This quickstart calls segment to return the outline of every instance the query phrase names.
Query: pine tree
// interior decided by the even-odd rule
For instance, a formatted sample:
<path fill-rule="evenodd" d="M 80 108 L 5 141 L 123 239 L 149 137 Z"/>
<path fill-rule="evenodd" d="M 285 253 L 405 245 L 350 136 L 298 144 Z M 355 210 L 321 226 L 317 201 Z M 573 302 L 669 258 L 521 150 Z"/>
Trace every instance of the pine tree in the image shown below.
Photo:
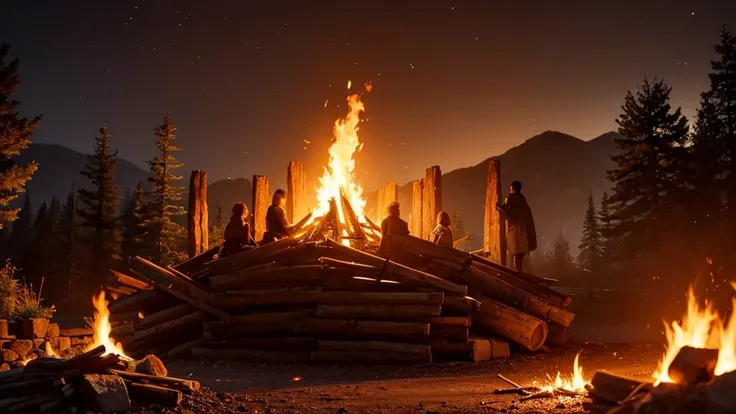
<path fill-rule="evenodd" d="M 30 196 L 26 194 L 23 205 L 17 216 L 17 220 L 12 225 L 12 230 L 9 239 L 9 248 L 11 260 L 19 267 L 24 267 L 29 257 L 28 252 L 33 236 L 32 230 L 33 226 L 33 211 Z"/>
<path fill-rule="evenodd" d="M 569 278 L 570 273 L 575 269 L 574 263 L 570 248 L 570 244 L 562 232 L 560 232 L 553 245 L 552 249 L 547 252 L 545 260 L 548 274 L 555 278 L 563 280 Z"/>
<path fill-rule="evenodd" d="M 139 183 L 134 194 L 132 194 L 127 204 L 123 218 L 122 250 L 122 254 L 125 259 L 141 254 L 142 245 L 144 233 L 143 225 L 143 221 L 146 215 L 145 210 L 146 206 L 145 201 L 145 193 L 142 183 Z"/>
<path fill-rule="evenodd" d="M 467 236 L 462 218 L 461 218 L 457 212 L 453 213 L 453 218 L 451 226 L 453 234 L 453 236 L 456 240 L 461 238 Z M 457 246 L 457 249 L 462 250 L 468 250 L 468 240 L 465 240 Z"/>
<path fill-rule="evenodd" d="M 88 178 L 92 185 L 91 189 L 80 188 L 78 191 L 80 208 L 78 210 L 81 220 L 80 224 L 90 230 L 87 240 L 90 245 L 92 253 L 92 260 L 91 269 L 97 275 L 103 275 L 119 257 L 120 242 L 119 235 L 118 206 L 120 198 L 117 193 L 117 185 L 115 181 L 115 172 L 117 165 L 117 151 L 112 151 L 110 147 L 110 134 L 104 127 L 99 130 L 99 136 L 95 138 L 95 143 L 93 155 L 89 156 L 82 175 Z"/>
<path fill-rule="evenodd" d="M 41 116 L 30 119 L 19 117 L 18 110 L 20 103 L 10 97 L 19 89 L 20 81 L 17 73 L 18 63 L 17 59 L 6 63 L 9 50 L 9 45 L 0 45 L 0 188 L 0 229 L 17 218 L 20 209 L 10 207 L 11 203 L 24 191 L 26 182 L 31 178 L 37 169 L 37 164 L 33 162 L 27 165 L 16 165 L 11 158 L 27 148 L 30 143 L 30 137 L 41 122 Z"/>
<path fill-rule="evenodd" d="M 213 224 L 209 232 L 209 244 L 212 246 L 217 246 L 221 245 L 224 241 L 224 220 L 222 216 L 222 208 L 218 199 L 216 206 L 217 213 Z"/>
<path fill-rule="evenodd" d="M 593 197 L 591 192 L 588 201 L 588 206 L 583 223 L 583 235 L 579 246 L 580 252 L 578 258 L 578 262 L 581 268 L 593 272 L 599 272 L 601 266 L 603 250 L 599 219 L 597 215 Z"/>
<path fill-rule="evenodd" d="M 178 205 L 184 187 L 175 185 L 174 182 L 181 180 L 181 176 L 175 175 L 174 171 L 184 165 L 174 157 L 174 153 L 181 150 L 173 144 L 176 137 L 176 128 L 173 124 L 170 115 L 167 114 L 162 125 L 156 126 L 157 146 L 160 152 L 153 160 L 149 161 L 151 172 L 149 179 L 153 186 L 152 191 L 148 194 L 146 206 L 146 217 L 143 224 L 145 231 L 145 254 L 154 261 L 165 264 L 169 264 L 186 259 L 185 245 L 186 231 L 184 227 L 174 221 L 178 217 L 185 215 L 186 211 L 183 206 Z"/>
<path fill-rule="evenodd" d="M 604 192 L 601 199 L 600 208 L 598 214 L 599 231 L 601 238 L 601 266 L 603 270 L 610 270 L 614 265 L 614 261 L 616 246 L 616 242 L 618 239 L 614 237 L 611 230 L 616 225 L 612 218 L 612 205 L 607 192 Z"/>
<path fill-rule="evenodd" d="M 610 236 L 623 238 L 617 256 L 624 260 L 642 257 L 647 250 L 664 250 L 663 244 L 669 232 L 676 227 L 684 188 L 683 166 L 686 159 L 685 145 L 688 138 L 688 122 L 679 109 L 673 111 L 669 103 L 671 88 L 662 81 L 645 79 L 635 95 L 629 92 L 622 107 L 623 112 L 617 120 L 621 137 L 615 141 L 621 153 L 612 157 L 618 167 L 608 173 L 608 177 L 614 184 L 614 191 L 609 200 L 613 208 L 611 219 L 614 224 L 610 230 Z"/>
<path fill-rule="evenodd" d="M 53 233 L 53 220 L 49 206 L 44 202 L 40 207 L 36 214 L 32 227 L 32 241 L 28 252 L 30 256 L 26 260 L 27 262 L 24 269 L 24 274 L 27 280 L 37 286 L 42 278 L 46 279 L 52 274 L 53 266 L 53 250 L 54 246 Z"/>
<path fill-rule="evenodd" d="M 59 219 L 59 223 L 56 230 L 56 240 L 58 240 L 59 250 L 59 276 L 53 283 L 53 290 L 59 297 L 70 296 L 72 292 L 72 287 L 81 276 L 77 266 L 80 257 L 78 235 L 77 204 L 76 200 L 77 192 L 74 185 L 73 186 L 62 209 Z"/>

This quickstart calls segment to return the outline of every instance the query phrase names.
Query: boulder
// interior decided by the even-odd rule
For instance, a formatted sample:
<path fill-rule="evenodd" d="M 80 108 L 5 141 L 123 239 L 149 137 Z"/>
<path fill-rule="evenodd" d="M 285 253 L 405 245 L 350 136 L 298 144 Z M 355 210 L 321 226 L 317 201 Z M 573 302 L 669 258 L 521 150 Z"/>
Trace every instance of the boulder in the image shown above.
<path fill-rule="evenodd" d="M 49 322 L 48 319 L 42 318 L 35 318 L 31 319 L 21 320 L 21 329 L 20 329 L 22 337 L 26 339 L 42 338 L 46 336 L 48 329 Z"/>
<path fill-rule="evenodd" d="M 36 348 L 43 349 L 43 345 L 46 340 L 45 338 L 37 338 L 32 340 L 35 349 Z"/>
<path fill-rule="evenodd" d="M 5 371 L 11 370 L 10 369 L 10 365 L 8 363 L 2 362 L 4 363 L 0 363 L 0 372 Z"/>
<path fill-rule="evenodd" d="M 61 352 L 61 357 L 66 359 L 74 357 L 80 355 L 84 353 L 86 348 L 86 345 L 80 345 L 78 346 L 74 346 L 67 349 Z"/>
<path fill-rule="evenodd" d="M 58 324 L 56 323 L 49 323 L 47 332 L 46 336 L 50 338 L 54 338 L 59 337 L 60 333 L 60 329 Z"/>
<path fill-rule="evenodd" d="M 89 404 L 94 405 L 104 413 L 127 412 L 130 408 L 130 401 L 127 389 L 123 380 L 118 375 L 98 374 L 85 374 L 80 388 L 82 398 Z"/>
<path fill-rule="evenodd" d="M 144 358 L 130 365 L 134 368 L 134 372 L 161 377 L 166 377 L 168 373 L 167 369 L 161 360 L 154 355 L 150 354 Z"/>
<path fill-rule="evenodd" d="M 93 340 L 91 336 L 84 336 L 82 337 L 71 337 L 71 346 L 84 345 L 92 344 Z"/>
<path fill-rule="evenodd" d="M 34 344 L 32 340 L 16 340 L 10 342 L 10 349 L 16 353 L 23 360 L 27 355 L 34 348 Z"/>
<path fill-rule="evenodd" d="M 71 346 L 71 341 L 69 337 L 60 336 L 53 338 L 49 338 L 48 341 L 54 350 L 58 353 L 60 353 L 70 348 Z"/>
<path fill-rule="evenodd" d="M 9 325 L 7 320 L 5 319 L 0 319 L 0 337 L 7 337 L 9 334 Z"/>
<path fill-rule="evenodd" d="M 0 361 L 9 363 L 12 362 L 19 360 L 20 358 L 18 354 L 12 350 L 8 349 L 0 349 Z"/>

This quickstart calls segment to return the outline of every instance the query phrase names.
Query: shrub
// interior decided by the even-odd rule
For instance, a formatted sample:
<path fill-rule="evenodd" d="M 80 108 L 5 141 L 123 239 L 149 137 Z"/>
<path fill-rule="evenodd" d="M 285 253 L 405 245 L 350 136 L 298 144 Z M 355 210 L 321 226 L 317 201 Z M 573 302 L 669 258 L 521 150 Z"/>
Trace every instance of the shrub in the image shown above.
<path fill-rule="evenodd" d="M 0 319 L 13 319 L 18 305 L 19 290 L 18 281 L 14 279 L 15 267 L 12 266 L 8 259 L 0 270 Z"/>
<path fill-rule="evenodd" d="M 0 319 L 7 319 L 12 321 L 33 318 L 51 318 L 55 310 L 53 305 L 49 307 L 41 304 L 42 300 L 41 296 L 33 291 L 32 286 L 21 283 L 14 277 L 16 269 L 8 259 L 0 270 Z"/>

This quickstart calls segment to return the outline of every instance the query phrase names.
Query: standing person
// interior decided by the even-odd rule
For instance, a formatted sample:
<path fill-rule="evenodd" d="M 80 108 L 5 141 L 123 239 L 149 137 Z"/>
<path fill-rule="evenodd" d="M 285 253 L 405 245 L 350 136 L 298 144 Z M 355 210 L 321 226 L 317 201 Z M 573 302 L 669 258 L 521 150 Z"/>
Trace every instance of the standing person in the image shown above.
<path fill-rule="evenodd" d="M 392 201 L 389 205 L 387 209 L 388 216 L 382 221 L 381 225 L 382 237 L 388 234 L 404 237 L 409 235 L 408 223 L 400 218 L 400 204 L 396 201 Z"/>
<path fill-rule="evenodd" d="M 450 216 L 445 212 L 443 211 L 438 214 L 437 219 L 437 225 L 430 234 L 429 240 L 436 244 L 446 246 L 452 248 L 454 239 L 451 227 Z"/>
<path fill-rule="evenodd" d="M 516 270 L 523 272 L 523 264 L 524 256 L 537 248 L 537 243 L 535 226 L 531 210 L 524 195 L 521 194 L 522 184 L 520 181 L 513 181 L 510 188 L 510 192 L 503 204 L 496 206 L 507 221 L 507 248 L 508 252 L 513 258 L 513 265 Z"/>
<path fill-rule="evenodd" d="M 241 202 L 233 204 L 232 210 L 232 214 L 228 223 L 224 231 L 224 239 L 223 248 L 221 252 L 221 256 L 225 256 L 235 254 L 246 249 L 246 247 L 252 247 L 257 246 L 251 235 L 250 226 L 247 220 L 249 212 L 245 204 Z"/>
<path fill-rule="evenodd" d="M 272 204 L 268 209 L 266 215 L 266 231 L 263 238 L 263 243 L 267 243 L 284 238 L 290 237 L 293 231 L 293 227 L 288 221 L 284 207 L 285 207 L 287 194 L 285 190 L 281 189 L 277 189 L 272 198 Z"/>

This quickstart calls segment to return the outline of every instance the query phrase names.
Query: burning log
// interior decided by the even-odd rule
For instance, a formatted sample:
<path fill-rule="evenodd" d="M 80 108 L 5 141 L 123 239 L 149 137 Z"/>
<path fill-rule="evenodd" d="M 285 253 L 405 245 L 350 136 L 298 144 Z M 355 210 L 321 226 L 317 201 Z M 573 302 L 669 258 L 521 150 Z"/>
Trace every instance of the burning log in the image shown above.
<path fill-rule="evenodd" d="M 422 226 L 423 216 L 422 212 L 423 204 L 423 179 L 412 182 L 412 212 L 410 233 L 415 236 L 420 237 L 422 236 Z"/>
<path fill-rule="evenodd" d="M 423 184 L 423 195 L 422 199 L 423 203 L 422 212 L 422 230 L 421 239 L 428 239 L 431 232 L 434 228 L 436 224 L 436 220 L 438 213 L 442 210 L 442 206 L 441 197 L 442 199 L 441 182 L 442 174 L 439 166 L 432 166 L 426 170 L 425 178 Z"/>
<path fill-rule="evenodd" d="M 268 177 L 259 175 L 254 175 L 252 180 L 253 190 L 252 196 L 253 204 L 253 211 L 252 215 L 253 219 L 253 236 L 255 240 L 262 240 L 264 232 L 266 231 L 266 213 L 268 208 L 271 204 L 271 196 L 269 186 Z"/>
<path fill-rule="evenodd" d="M 207 173 L 201 170 L 193 170 L 190 178 L 189 193 L 188 222 L 188 254 L 191 259 L 207 250 L 209 246 L 208 234 L 209 228 L 207 197 Z"/>
<path fill-rule="evenodd" d="M 715 349 L 703 349 L 686 346 L 680 349 L 677 355 L 670 365 L 668 370 L 668 374 L 673 381 L 679 384 L 693 384 L 699 382 L 705 382 L 713 378 L 716 365 L 718 358 L 719 350 Z"/>
<path fill-rule="evenodd" d="M 306 177 L 303 165 L 300 161 L 290 161 L 287 170 L 287 190 L 288 194 L 286 210 L 288 216 L 292 221 L 299 217 L 303 217 L 307 215 L 306 192 Z"/>
<path fill-rule="evenodd" d="M 490 260 L 505 266 L 506 264 L 506 235 L 505 222 L 502 218 L 497 208 L 497 204 L 502 202 L 501 174 L 500 161 L 496 158 L 492 158 L 489 162 L 486 191 L 485 206 L 484 231 L 484 250 L 488 252 Z"/>

